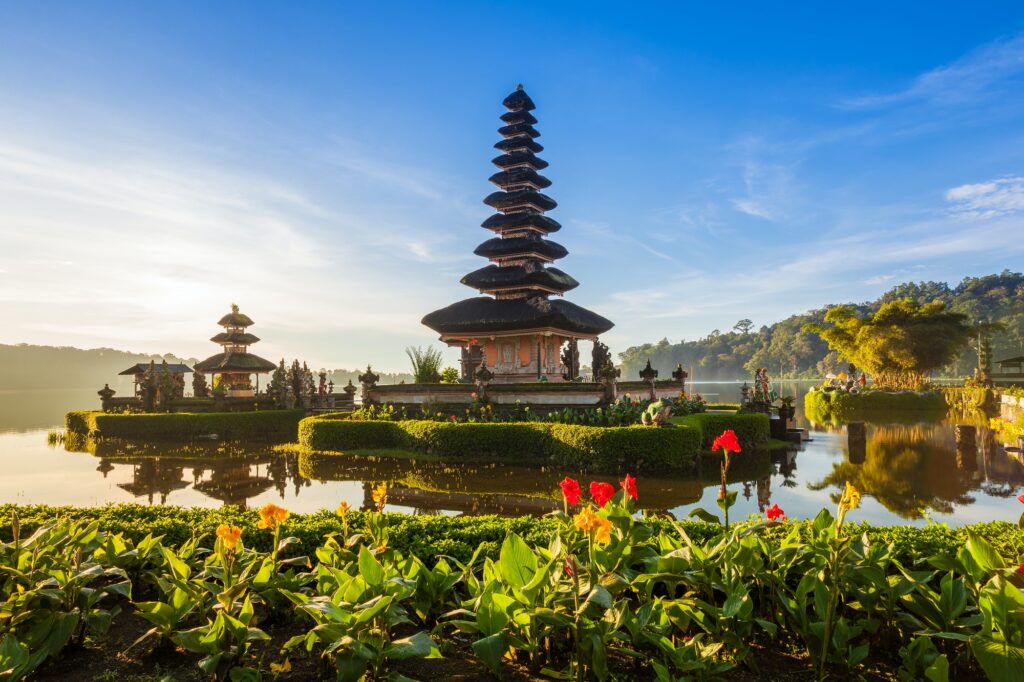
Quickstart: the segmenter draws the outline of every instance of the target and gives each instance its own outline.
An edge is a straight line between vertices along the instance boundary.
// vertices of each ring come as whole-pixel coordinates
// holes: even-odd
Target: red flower
[[[569,577],[573,577],[574,573],[573,567],[573,563],[571,558],[567,556],[564,561],[563,568],[564,573]]]
[[[451,422],[455,422],[457,421],[457,417],[455,415],[451,415],[450,420]]]
[[[1023,493],[1017,497],[1017,500],[1023,504],[1024,504],[1024,493]]]
[[[784,516],[785,514],[783,510],[776,503],[767,509],[765,513],[769,521],[775,521]]]
[[[602,507],[614,496],[615,492],[614,486],[608,483],[594,481],[590,485],[590,493],[598,507]]]
[[[561,489],[564,497],[569,506],[576,506],[582,496],[582,492],[578,481],[569,477],[565,477],[560,484]]]
[[[735,432],[731,429],[727,429],[719,436],[714,439],[711,449],[714,451],[721,450],[726,450],[730,452],[741,452],[741,447]]]
[[[621,486],[626,495],[638,501],[638,494],[636,484],[636,479],[627,473],[621,482]]]
[[[1015,572],[1019,575],[1020,575],[1024,576],[1024,564],[1020,564],[1016,570]]]

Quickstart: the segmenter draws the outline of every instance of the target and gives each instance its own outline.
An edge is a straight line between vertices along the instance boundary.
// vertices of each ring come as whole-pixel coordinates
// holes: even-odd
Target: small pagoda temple
[[[500,189],[486,197],[483,202],[497,212],[481,224],[495,235],[478,246],[474,253],[491,261],[489,265],[465,275],[460,282],[485,295],[466,299],[424,316],[422,323],[440,334],[440,339],[451,346],[462,347],[462,377],[469,378],[484,363],[496,382],[561,381],[575,376],[579,367],[563,367],[562,346],[568,343],[574,352],[578,340],[596,341],[599,335],[614,327],[608,319],[560,298],[566,292],[578,286],[576,279],[549,264],[569,254],[563,246],[546,238],[561,228],[561,224],[544,214],[557,206],[554,200],[540,191],[550,186],[552,182],[538,173],[549,165],[536,155],[544,149],[535,139],[541,134],[535,129],[534,104],[521,85],[502,102],[508,111],[500,117],[505,125],[498,130],[503,139],[494,145],[502,153],[492,161],[499,170],[488,179]],[[578,357],[573,351],[565,356]]]
[[[261,339],[245,330],[254,323],[247,315],[240,313],[238,306],[233,304],[230,313],[221,318],[218,324],[225,330],[210,339],[223,347],[223,352],[206,359],[194,366],[194,371],[214,375],[220,375],[219,385],[223,387],[229,397],[247,397],[255,395],[258,388],[258,380],[259,374],[273,371],[277,366],[271,362],[248,352],[248,347]],[[254,373],[257,378],[255,390],[250,380]]]

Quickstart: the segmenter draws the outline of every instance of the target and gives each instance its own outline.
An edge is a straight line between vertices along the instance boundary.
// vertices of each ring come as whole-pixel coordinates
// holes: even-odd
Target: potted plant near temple
[[[789,420],[793,419],[795,415],[794,396],[782,396],[778,399],[780,403],[778,410],[779,418],[788,422]]]

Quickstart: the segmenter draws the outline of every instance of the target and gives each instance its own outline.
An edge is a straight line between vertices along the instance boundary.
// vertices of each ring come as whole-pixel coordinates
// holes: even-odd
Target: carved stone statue
[[[372,388],[376,385],[380,378],[379,376],[373,373],[370,365],[368,365],[366,372],[358,377],[359,380],[362,386],[362,400],[364,405],[368,405],[373,403],[373,401],[370,393]]]
[[[672,412],[672,401],[658,400],[651,403],[646,409],[641,417],[641,422],[645,425],[649,425],[661,427],[669,426]]]
[[[621,371],[608,361],[602,367],[599,374],[595,375],[604,388],[604,394],[603,399],[605,404],[610,404],[614,402],[617,396],[617,388],[616,383]]]
[[[579,374],[579,351],[577,339],[571,339],[561,351],[561,362],[564,368],[563,377],[566,381],[571,381],[577,378]]]
[[[592,355],[592,364],[591,364],[593,376],[595,381],[600,381],[601,372],[606,365],[612,364],[610,352],[607,345],[595,340]]]
[[[487,389],[494,375],[487,367],[485,362],[481,361],[479,366],[474,373],[474,379],[477,389],[477,400],[483,404],[488,401],[487,394]]]
[[[648,358],[646,365],[639,373],[641,380],[648,384],[649,388],[649,397],[651,401],[656,400],[657,396],[656,395],[655,383],[658,376],[658,371],[651,366],[650,359]]]

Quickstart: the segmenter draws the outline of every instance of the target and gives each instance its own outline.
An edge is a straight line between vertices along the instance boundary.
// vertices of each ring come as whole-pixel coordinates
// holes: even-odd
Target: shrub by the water
[[[942,418],[946,411],[946,401],[941,392],[923,392],[907,391],[895,392],[871,390],[854,393],[846,391],[827,391],[818,389],[809,391],[804,398],[804,413],[811,422],[824,424],[841,422],[859,418],[890,419],[897,421],[909,419],[917,420]]]
[[[701,434],[700,449],[708,450],[716,436],[729,428],[735,432],[744,450],[754,450],[767,448],[770,436],[769,416],[758,413],[716,413],[710,412],[684,416],[672,420],[678,425],[695,429]]]
[[[256,440],[282,442],[294,440],[299,422],[305,415],[304,410],[267,410],[250,412],[131,414],[110,414],[98,411],[86,412],[71,412],[66,415],[65,426],[69,432],[90,437],[184,441],[214,435],[223,440]]]
[[[451,460],[494,459],[510,462],[555,465],[594,471],[669,469],[679,470],[692,468],[701,447],[702,434],[689,425],[672,428],[635,426],[625,427],[598,427],[540,422],[510,423],[464,423],[416,420],[394,421],[362,421],[328,420],[312,417],[303,420],[299,427],[299,444],[312,450],[342,452],[346,450],[408,448]]]

